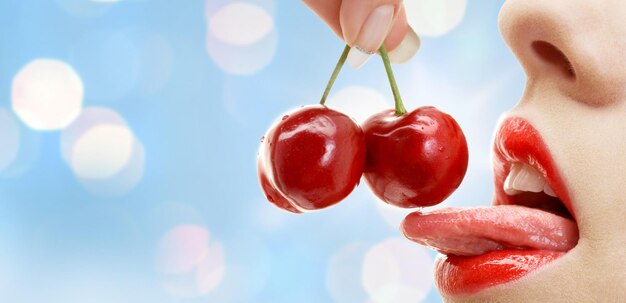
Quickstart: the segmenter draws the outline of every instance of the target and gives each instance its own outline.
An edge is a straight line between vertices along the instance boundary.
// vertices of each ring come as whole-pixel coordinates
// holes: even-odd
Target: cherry
[[[468,161],[468,148],[463,132],[455,120],[450,116],[433,107],[422,107],[408,113],[404,107],[389,63],[386,50],[383,45],[380,50],[390,82],[396,104],[396,109],[384,111],[369,118],[363,125],[367,147],[367,158],[364,172],[365,180],[375,195],[387,203],[406,208],[430,206],[440,203],[452,193],[460,184],[466,172]]]
[[[279,119],[269,130],[262,141],[258,159],[258,172],[261,186],[269,201],[281,208],[295,213],[320,209],[333,205],[347,197],[358,184],[362,174],[365,161],[365,139],[362,130],[351,118],[344,114],[321,105],[301,107]]]
[[[367,147],[367,158],[364,172],[365,180],[376,196],[388,203],[405,208],[419,207],[436,205],[445,199],[460,185],[466,171],[468,162],[468,150],[464,135],[456,121],[450,116],[433,107],[422,107],[398,117],[393,109],[381,112],[368,119],[363,126]]]

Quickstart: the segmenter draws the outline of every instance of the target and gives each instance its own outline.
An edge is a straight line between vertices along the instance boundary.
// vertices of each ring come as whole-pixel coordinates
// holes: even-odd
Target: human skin
[[[489,288],[472,295],[444,296],[445,302],[626,302],[626,238],[624,234],[626,227],[626,92],[626,3],[619,0],[587,1],[581,0],[509,0],[502,7],[499,18],[499,28],[504,39],[520,62],[527,76],[526,86],[521,100],[504,117],[520,117],[530,122],[542,137],[551,154],[569,193],[580,236],[578,245],[559,259],[515,281]],[[561,59],[547,54],[535,41],[544,41],[561,51],[572,67]]]

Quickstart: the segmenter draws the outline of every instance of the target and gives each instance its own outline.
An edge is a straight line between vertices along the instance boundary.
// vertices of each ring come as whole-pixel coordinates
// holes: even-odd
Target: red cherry
[[[406,208],[430,206],[440,203],[452,193],[460,184],[466,172],[468,161],[468,150],[466,141],[462,130],[453,118],[433,107],[422,107],[401,116],[396,116],[395,110],[387,110],[370,117],[363,125],[367,147],[367,157],[364,175],[369,186],[378,197],[387,203]]]
[[[321,209],[337,203],[347,197],[358,184],[363,171],[365,160],[365,140],[361,128],[350,118],[344,114],[320,105],[301,107],[286,115],[271,127],[261,143],[258,161],[258,169],[261,186],[269,201],[286,210],[293,212],[300,212]]]

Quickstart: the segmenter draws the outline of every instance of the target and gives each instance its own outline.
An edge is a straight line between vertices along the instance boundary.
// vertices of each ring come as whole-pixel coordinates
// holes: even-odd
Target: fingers
[[[373,0],[369,1],[357,0],[343,0],[340,9],[339,17],[344,39],[352,48],[347,59],[348,64],[355,68],[362,66],[377,50],[385,40],[387,48],[390,52],[390,59],[395,63],[401,63],[412,57],[419,47],[419,40],[415,34],[408,25],[404,8],[400,0]],[[403,47],[397,49],[398,45]]]
[[[393,28],[391,30],[385,41],[385,45],[389,51],[389,58],[392,63],[400,64],[406,62],[415,55],[421,44],[419,37],[412,28],[408,24],[404,6],[401,5],[399,14]]]
[[[412,57],[420,46],[419,38],[407,23],[405,10],[401,0],[301,0],[314,12],[339,36],[348,44],[353,47],[347,59],[348,64],[355,68],[362,66],[378,49],[384,41],[389,53],[390,60],[394,63],[403,63]]]

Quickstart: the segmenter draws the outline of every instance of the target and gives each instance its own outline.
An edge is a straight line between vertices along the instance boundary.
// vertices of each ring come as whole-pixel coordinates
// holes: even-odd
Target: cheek
[[[574,201],[574,207],[582,238],[593,239],[599,247],[625,242],[622,231],[626,229],[626,171],[626,99],[607,107],[592,107],[564,100],[560,102],[553,102],[552,108],[545,104],[543,110],[534,111],[533,120],[540,128],[563,176]]]

